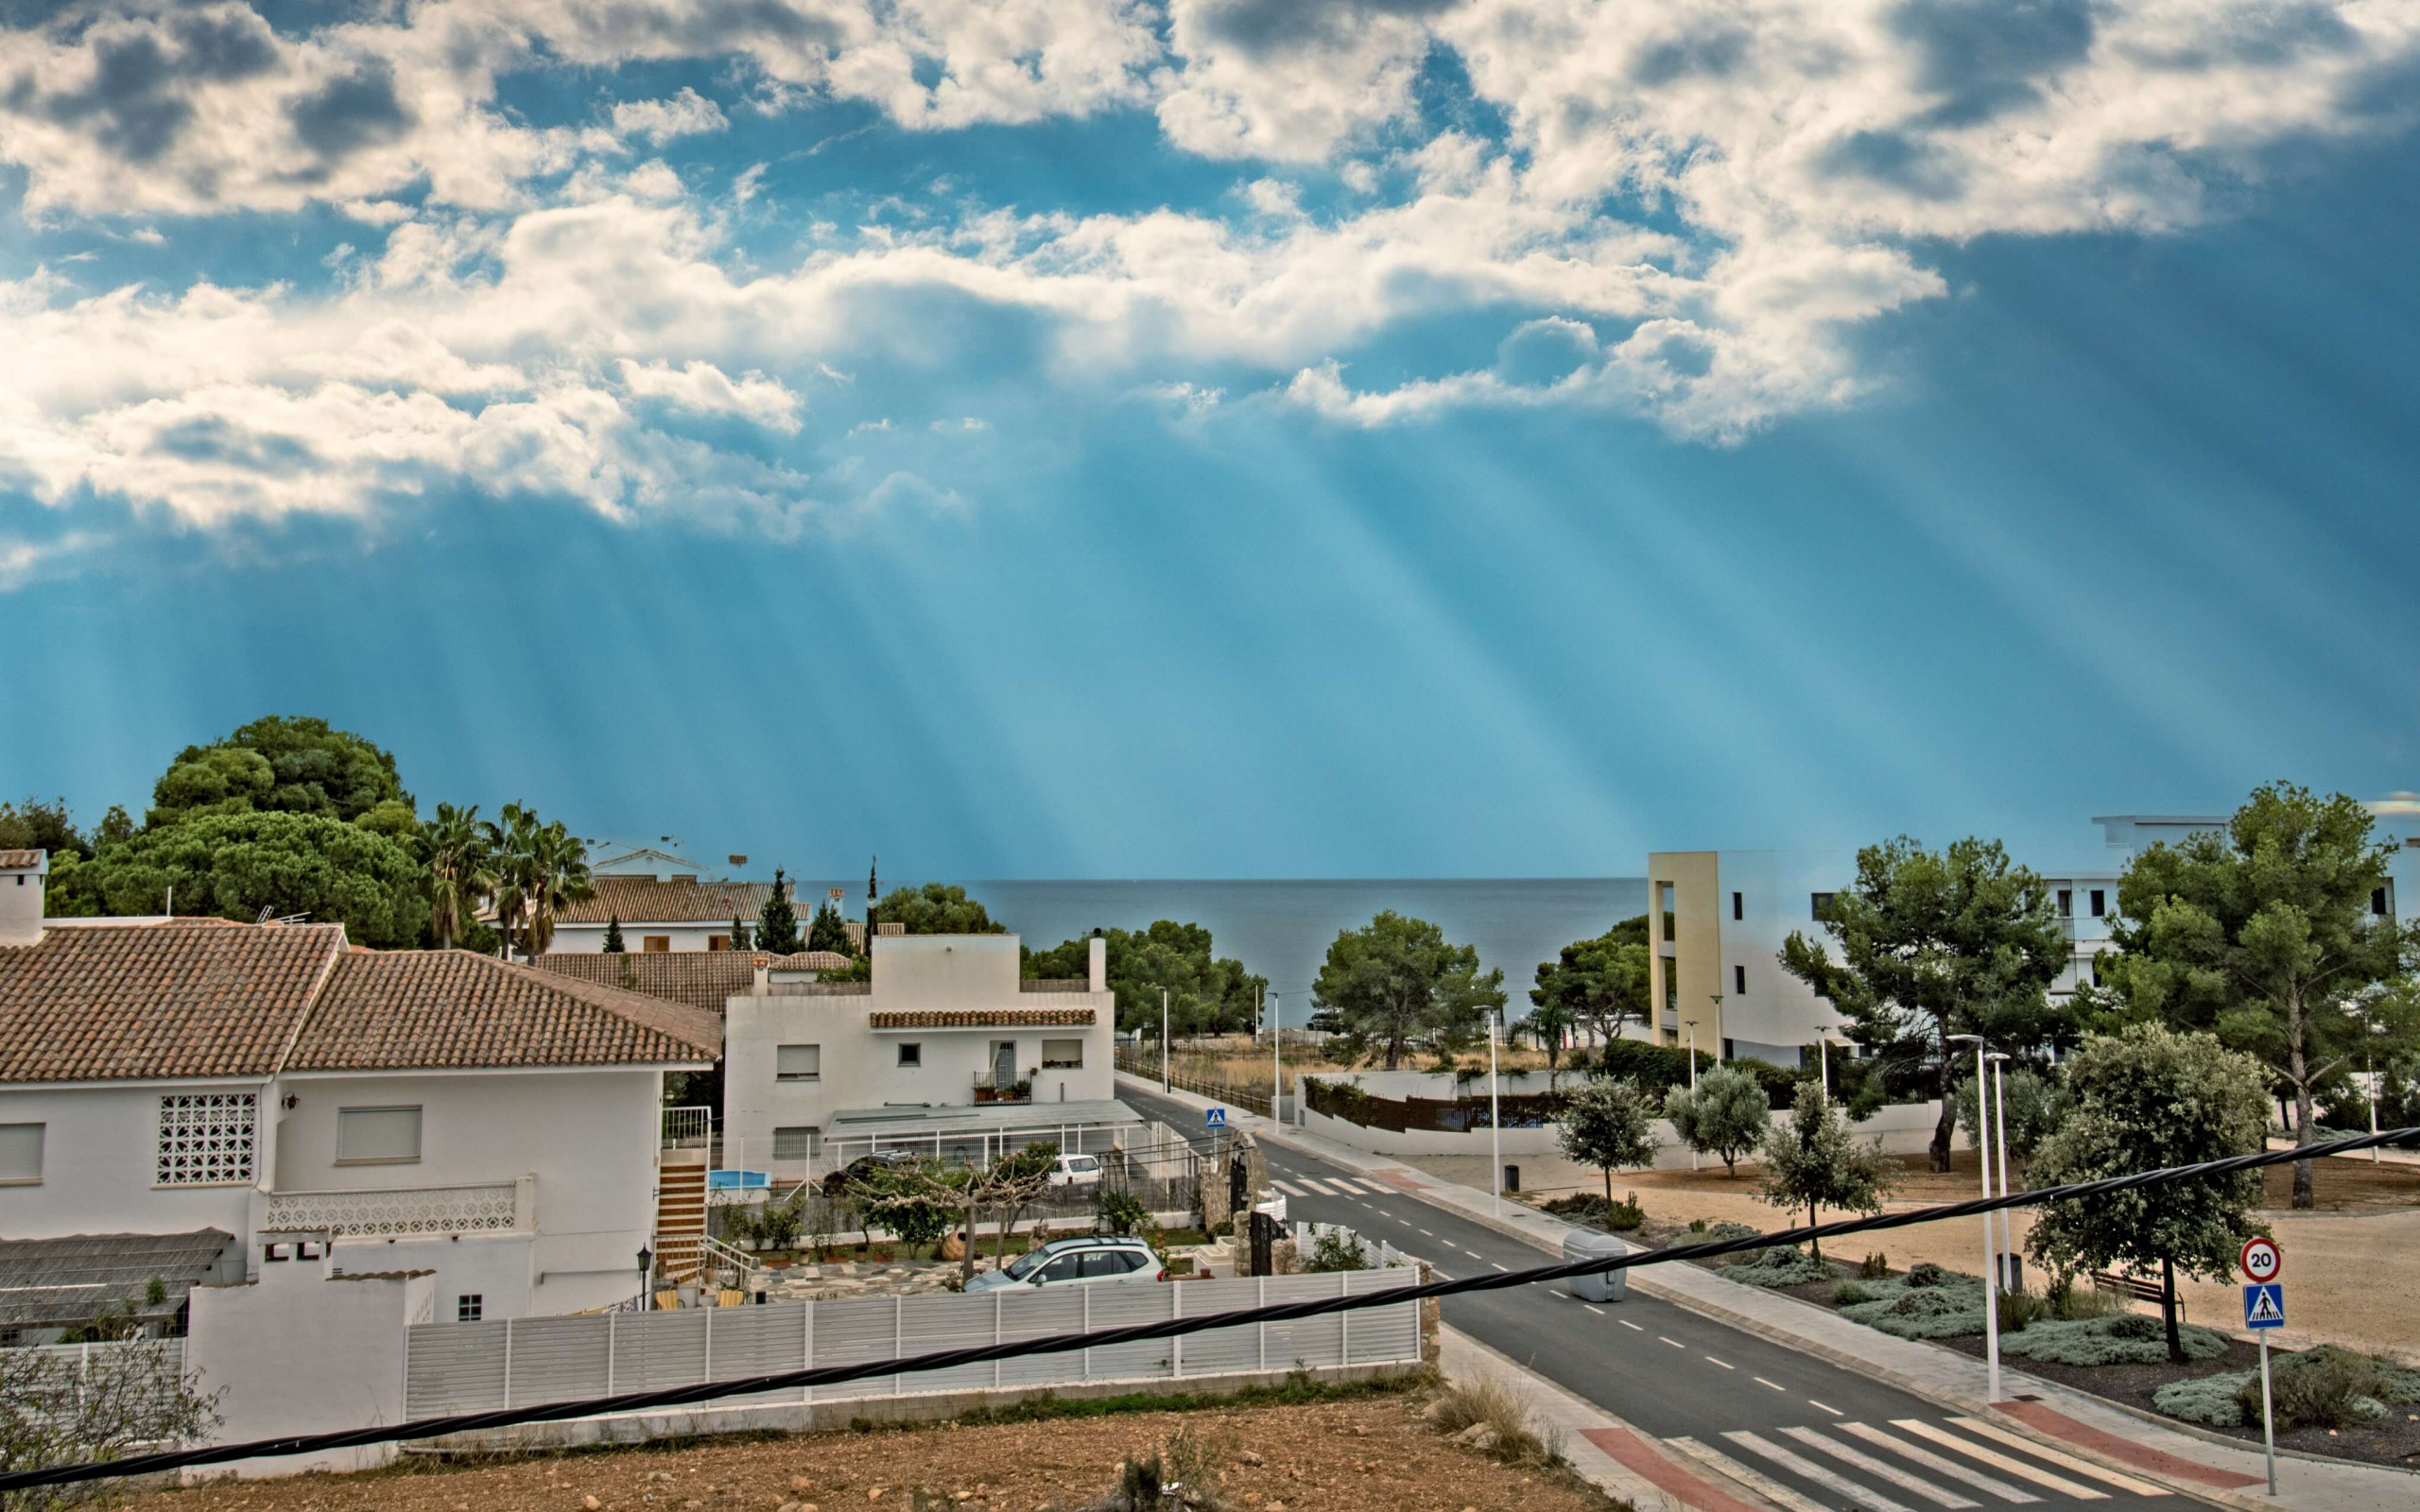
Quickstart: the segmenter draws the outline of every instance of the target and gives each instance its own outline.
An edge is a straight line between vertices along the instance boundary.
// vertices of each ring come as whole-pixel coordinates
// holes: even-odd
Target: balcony
[[[991,1074],[977,1074],[973,1077],[973,1101],[977,1104],[1026,1104],[1031,1102],[1030,1079],[1019,1079],[1003,1086]]]
[[[534,1175],[513,1180],[474,1185],[366,1191],[284,1192],[268,1194],[257,1231],[272,1233],[325,1233],[332,1237],[390,1237],[531,1232],[535,1230]]]
[[[1089,980],[1084,978],[1067,979],[1052,979],[1024,978],[1019,981],[1019,990],[1023,993],[1089,993],[1092,989]]]

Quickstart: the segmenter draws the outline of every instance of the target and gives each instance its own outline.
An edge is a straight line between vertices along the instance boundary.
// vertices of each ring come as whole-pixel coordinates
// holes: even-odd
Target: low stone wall
[[[1333,1118],[1305,1108],[1298,1126],[1306,1132],[1375,1154],[1393,1156],[1455,1156],[1484,1159],[1491,1153],[1491,1131],[1484,1128],[1460,1133],[1430,1131],[1394,1131]],[[1940,1103],[1887,1106],[1852,1129],[1859,1138],[1880,1137],[1884,1150],[1893,1154],[1917,1154],[1927,1148],[1940,1114]],[[1557,1128],[1550,1126],[1523,1128],[1508,1127],[1500,1131],[1500,1151],[1508,1162],[1524,1156],[1560,1155]],[[1692,1156],[1668,1121],[1658,1120],[1651,1125],[1660,1143],[1654,1169],[1689,1169]],[[1789,1116],[1776,1110],[1772,1116],[1776,1123]]]

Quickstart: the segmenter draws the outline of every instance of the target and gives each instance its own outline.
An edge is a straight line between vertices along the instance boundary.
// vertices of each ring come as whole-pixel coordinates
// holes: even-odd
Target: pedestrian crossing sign
[[[2282,1328],[2285,1321],[2281,1282],[2246,1284],[2243,1288],[2245,1328],[2253,1330]]]
[[[1206,1126],[1214,1130],[1226,1127],[1226,1110],[1222,1108],[1212,1108],[1206,1110]]]

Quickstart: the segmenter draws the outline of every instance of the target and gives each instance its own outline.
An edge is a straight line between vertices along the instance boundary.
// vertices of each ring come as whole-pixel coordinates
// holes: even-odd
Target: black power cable
[[[1806,1226],[1743,1238],[1715,1241],[1348,1296],[1306,1300],[1077,1334],[1064,1334],[884,1360],[703,1383],[694,1385],[402,1422],[389,1426],[273,1438],[0,1474],[0,1492],[105,1478],[150,1474],[248,1458],[285,1456],[661,1407],[682,1406],[730,1397],[847,1383],[874,1376],[918,1373],[1013,1358],[1183,1336],[1208,1330],[1293,1320],[1422,1299],[1523,1286],[1578,1276],[1886,1229],[2235,1173],[2391,1144],[2420,1144],[2420,1127],[2409,1127],[2188,1165],[1881,1215]]]

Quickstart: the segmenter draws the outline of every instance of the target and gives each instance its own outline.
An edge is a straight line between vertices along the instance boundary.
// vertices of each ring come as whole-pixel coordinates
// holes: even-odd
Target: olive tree
[[[2138,1023],[2115,1036],[2089,1038],[2066,1064],[2073,1111],[2043,1145],[2028,1175],[2040,1185],[2068,1184],[2254,1153],[2264,1147],[2267,1128],[2266,1079],[2258,1060],[2227,1049],[2211,1036]],[[2159,1265],[2163,1285],[2163,1312],[2170,1361],[2184,1362],[2176,1314],[2175,1271],[2223,1280],[2232,1270],[2244,1240],[2264,1230],[2253,1216],[2262,1194],[2259,1173],[2249,1171],[2174,1181],[2044,1205],[2026,1246],[2044,1269],[2068,1276],[2081,1269]]]
[[[1864,1214],[1878,1212],[1896,1183],[1896,1164],[1882,1151],[1879,1138],[1862,1142],[1854,1137],[1841,1108],[1811,1082],[1798,1089],[1789,1119],[1771,1126],[1762,1147],[1767,1172],[1761,1194],[1770,1204],[1792,1211],[1805,1207],[1811,1226],[1822,1208],[1828,1207]],[[1813,1243],[1814,1257],[1821,1262],[1820,1240]]]
[[[1651,1162],[1659,1143],[1651,1126],[1651,1111],[1648,1099],[1635,1083],[1625,1079],[1599,1078],[1573,1093],[1559,1115],[1557,1139],[1564,1155],[1577,1163],[1598,1167],[1603,1176],[1608,1210],[1612,1205],[1610,1173],[1614,1168],[1642,1166]]]
[[[1684,1143],[1702,1154],[1714,1154],[1724,1161],[1727,1176],[1736,1177],[1737,1159],[1757,1149],[1764,1143],[1771,1125],[1771,1102],[1760,1081],[1745,1071],[1725,1064],[1703,1074],[1695,1090],[1676,1090],[1666,1094],[1665,1112]]]
[[[140,1447],[199,1441],[219,1423],[216,1394],[201,1395],[195,1379],[182,1372],[182,1354],[174,1341],[129,1339],[75,1351],[0,1348],[0,1471],[21,1471],[78,1461],[116,1459]],[[91,1496],[95,1482],[0,1494],[0,1507],[32,1509],[62,1505]]]

